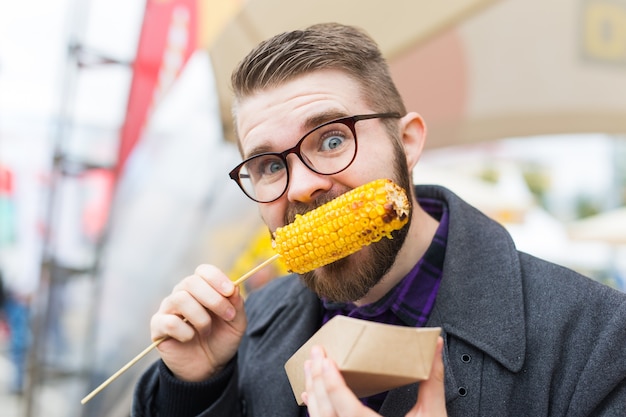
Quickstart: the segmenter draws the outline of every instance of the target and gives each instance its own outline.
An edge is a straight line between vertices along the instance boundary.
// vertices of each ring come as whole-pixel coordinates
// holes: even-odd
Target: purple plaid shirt
[[[428,319],[436,298],[441,279],[448,232],[448,209],[441,201],[430,199],[419,199],[420,204],[433,218],[438,219],[440,223],[433,240],[424,255],[402,281],[382,298],[376,302],[358,307],[351,303],[333,303],[324,301],[324,309],[323,324],[337,315],[342,315],[382,323],[415,327],[423,327]],[[361,399],[365,405],[378,411],[388,392]]]

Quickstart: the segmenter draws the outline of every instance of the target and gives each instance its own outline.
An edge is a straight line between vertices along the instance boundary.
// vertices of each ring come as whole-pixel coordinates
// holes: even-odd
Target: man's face
[[[324,70],[303,76],[277,87],[266,90],[247,98],[239,104],[237,116],[238,129],[244,159],[262,152],[280,152],[295,145],[298,140],[311,129],[326,121],[341,117],[377,112],[365,104],[361,97],[358,84],[344,73],[334,70]],[[358,150],[355,160],[346,170],[334,175],[326,176],[315,173],[309,169],[293,154],[288,156],[290,176],[288,189],[281,198],[273,202],[259,205],[261,215],[271,232],[293,221],[295,215],[305,213],[349,190],[378,178],[390,178],[409,191],[410,179],[402,148],[394,145],[395,139],[391,138],[380,119],[358,121],[356,127],[358,142]],[[344,259],[303,275],[304,283],[321,296],[336,301],[355,301],[365,296],[371,287],[376,284],[393,264],[397,252],[405,239],[407,226],[391,239],[384,239]]]

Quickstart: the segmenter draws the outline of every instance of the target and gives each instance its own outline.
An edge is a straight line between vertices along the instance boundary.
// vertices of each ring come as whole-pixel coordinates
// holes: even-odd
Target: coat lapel
[[[428,326],[442,326],[444,331],[452,334],[479,348],[513,372],[519,371],[523,365],[526,349],[522,280],[518,254],[511,237],[503,227],[463,201],[446,189],[430,187],[425,188],[417,187],[418,196],[425,194],[447,201],[450,215],[449,232],[441,286]]]

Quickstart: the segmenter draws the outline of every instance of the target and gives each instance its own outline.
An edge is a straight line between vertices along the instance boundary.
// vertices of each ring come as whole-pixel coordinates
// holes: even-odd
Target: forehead
[[[243,99],[237,106],[237,128],[239,135],[240,145],[244,158],[260,151],[279,151],[293,145],[306,132],[320,123],[339,117],[370,112],[364,101],[358,83],[352,78],[339,70],[323,70],[298,77],[276,87],[268,88]]]

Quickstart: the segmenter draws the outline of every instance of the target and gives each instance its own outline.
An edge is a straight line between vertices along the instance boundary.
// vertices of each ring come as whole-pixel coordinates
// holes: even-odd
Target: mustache
[[[297,215],[303,215],[333,200],[349,190],[345,190],[338,192],[332,192],[326,193],[317,197],[309,203],[296,202],[292,204],[287,208],[284,219],[284,224],[288,224],[292,223],[295,219]]]

